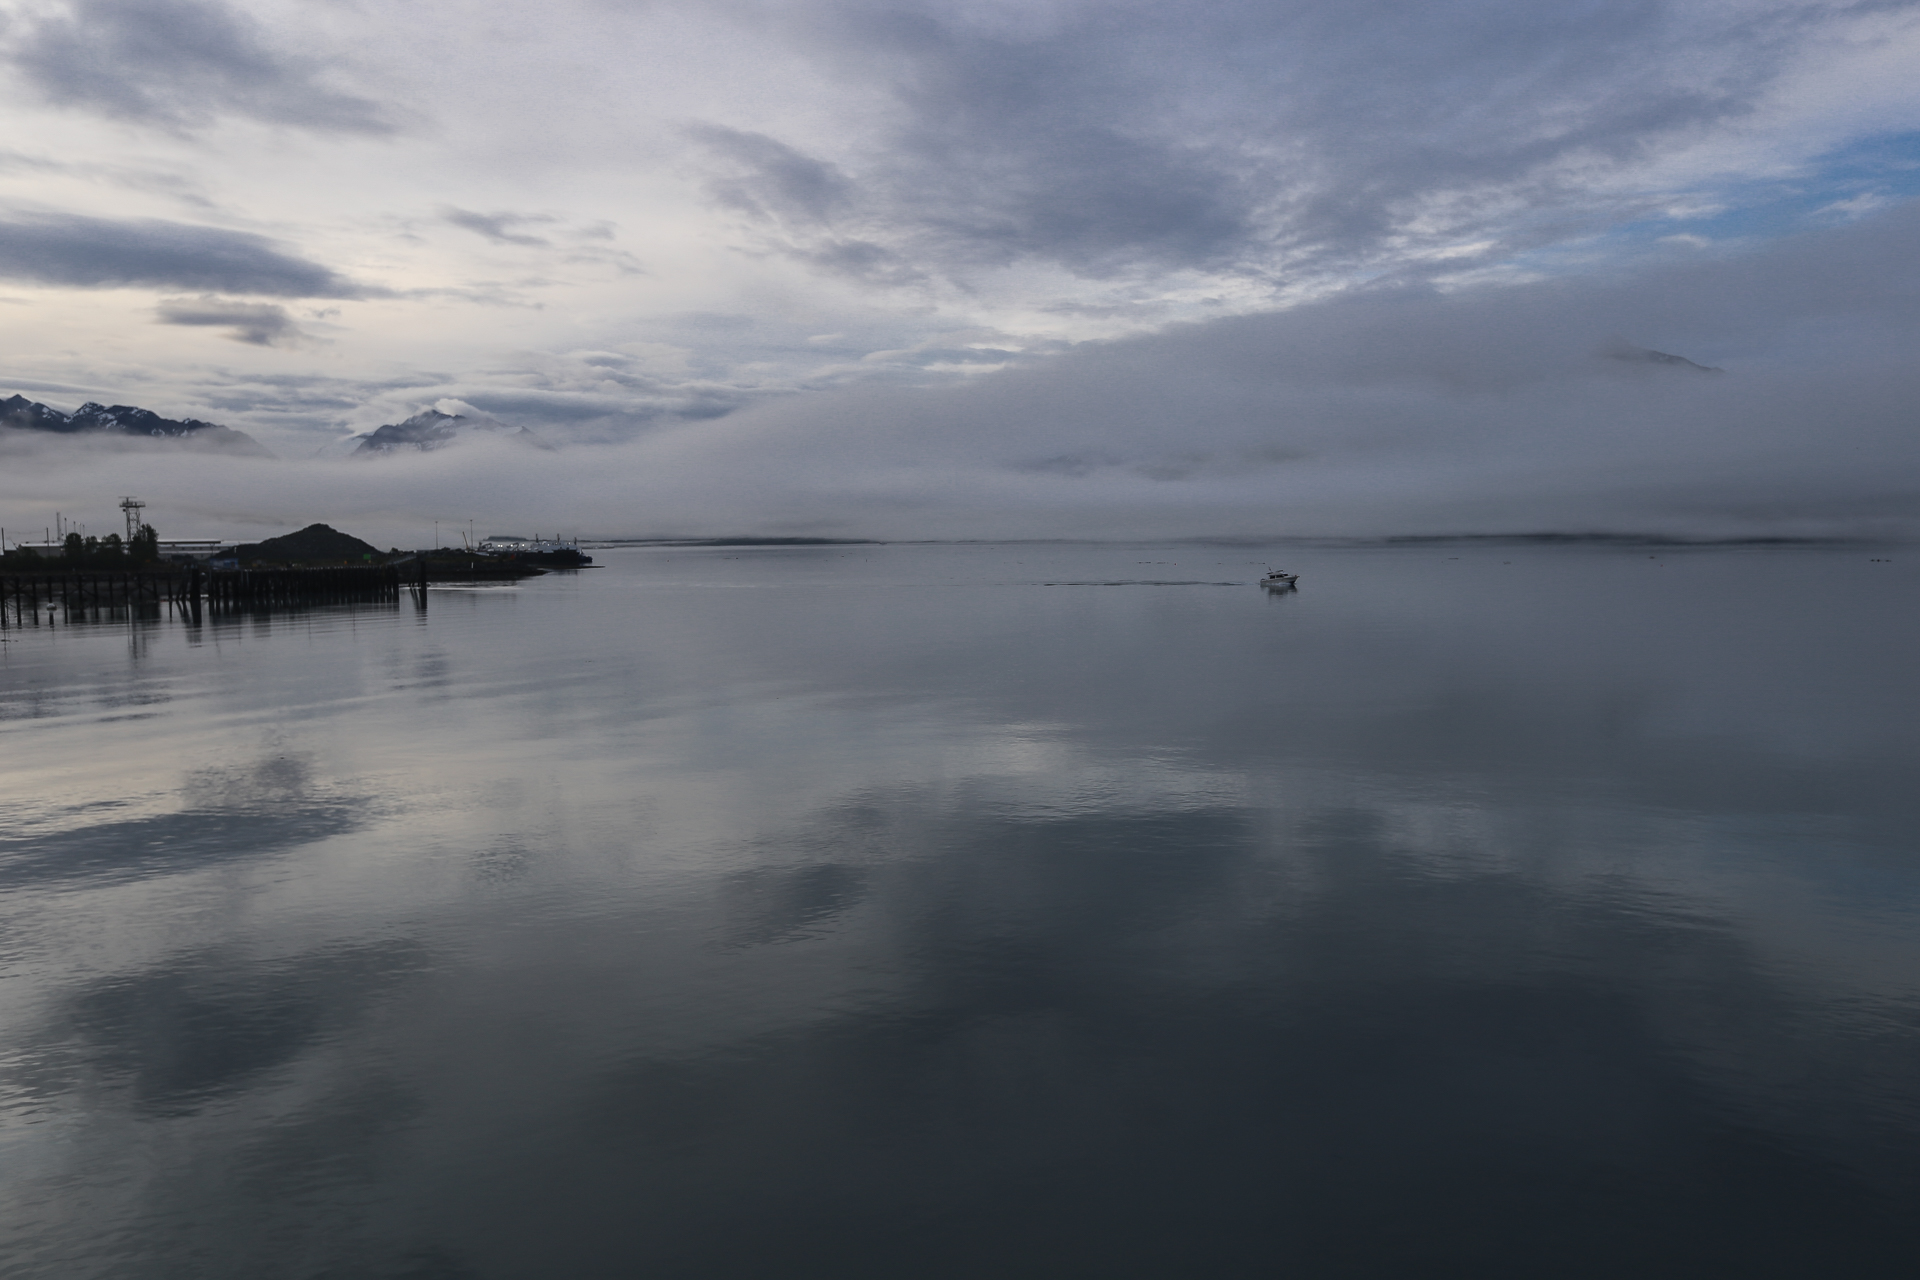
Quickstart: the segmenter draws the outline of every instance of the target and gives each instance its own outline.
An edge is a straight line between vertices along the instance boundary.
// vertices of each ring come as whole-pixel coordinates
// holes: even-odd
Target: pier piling
[[[212,570],[194,567],[156,572],[103,571],[19,572],[0,574],[0,614],[10,613],[10,625],[23,625],[30,617],[37,621],[42,606],[59,608],[69,616],[163,604],[197,615],[203,605],[215,611],[396,600],[402,583],[401,571],[395,566],[361,566]],[[424,566],[419,572],[424,586]]]

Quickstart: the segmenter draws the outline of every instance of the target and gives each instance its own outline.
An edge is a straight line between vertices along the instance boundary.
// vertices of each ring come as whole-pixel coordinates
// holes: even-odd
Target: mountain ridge
[[[199,419],[170,419],[145,408],[128,405],[106,405],[90,400],[70,414],[17,394],[0,401],[0,428],[64,435],[113,435],[142,439],[188,441],[232,452],[266,454],[270,453],[247,433]]]
[[[398,423],[386,424],[353,439],[359,443],[352,456],[380,456],[408,450],[426,452],[440,449],[464,439],[487,435],[501,436],[545,448],[532,431],[524,427],[514,427],[488,415],[447,413],[435,408],[428,408]]]

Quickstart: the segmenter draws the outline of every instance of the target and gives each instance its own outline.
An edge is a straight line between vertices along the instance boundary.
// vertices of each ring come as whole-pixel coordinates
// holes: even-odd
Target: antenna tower
[[[119,504],[125,518],[126,534],[126,543],[132,544],[142,524],[141,514],[146,504],[137,498],[123,496]]]

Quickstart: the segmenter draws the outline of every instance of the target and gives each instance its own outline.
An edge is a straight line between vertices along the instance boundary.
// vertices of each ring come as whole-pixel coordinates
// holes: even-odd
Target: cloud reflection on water
[[[162,1274],[304,1275],[924,1274],[1408,1274],[1451,1266],[1477,1274],[1899,1275],[1920,1253],[1901,1206],[1920,1190],[1920,1097],[1908,1067],[1920,1038],[1911,777],[1909,605],[1832,553],[1703,554],[1665,569],[1617,553],[1504,553],[1450,569],[1439,552],[1288,551],[1318,586],[1285,603],[1201,587],[1058,593],[1012,583],[1112,577],[1132,548],[892,548],[849,556],[619,554],[607,573],[383,630],[302,632],[245,660],[302,661],[348,689],[373,671],[376,699],[309,698],[277,753],[193,775],[184,810],[233,823],[145,878],[46,875],[121,948],[83,969],[62,917],[16,910],[43,1074],[7,1102],[44,1108],[77,1142],[26,1150],[42,1198],[78,1181],[97,1199],[66,1227],[13,1214],[5,1229],[35,1247],[23,1275],[78,1256],[101,1275],[134,1256]],[[183,727],[253,705],[258,689],[205,684],[167,706]],[[382,798],[345,827],[272,826],[268,814],[368,799],[366,775]],[[131,832],[75,819],[72,856],[127,847]],[[1155,556],[1205,571],[1245,551],[1181,546]],[[134,1244],[88,1226],[167,1223]],[[201,926],[188,938],[155,918],[185,911]],[[156,643],[147,663],[196,661]]]
[[[178,789],[184,806],[175,811],[88,822],[74,814],[49,816],[54,829],[0,839],[0,888],[49,888],[65,881],[97,886],[117,879],[155,877],[201,870],[227,860],[252,859],[302,846],[357,829],[367,823],[375,798],[329,786],[314,778],[309,762],[290,756],[272,756],[250,766],[201,770],[188,774]]]

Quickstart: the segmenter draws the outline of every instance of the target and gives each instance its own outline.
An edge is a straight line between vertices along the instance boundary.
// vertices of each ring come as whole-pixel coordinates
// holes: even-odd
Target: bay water
[[[0,1277],[48,1277],[905,1277],[1914,1276],[1920,1260],[1920,557],[1864,548],[1462,544],[1022,544],[600,549],[596,569],[371,605],[255,614],[9,621],[0,664]],[[1301,573],[1297,592],[1255,586],[1268,565]]]

